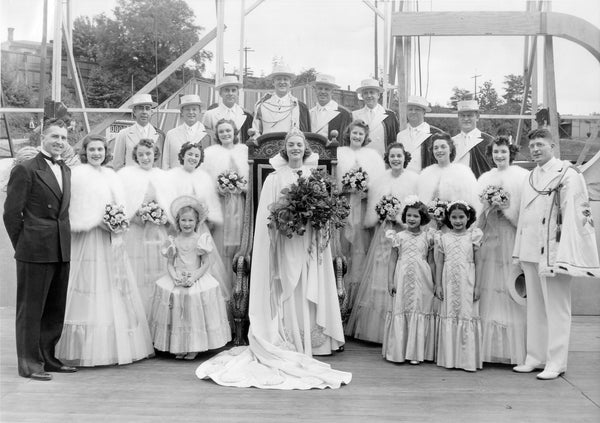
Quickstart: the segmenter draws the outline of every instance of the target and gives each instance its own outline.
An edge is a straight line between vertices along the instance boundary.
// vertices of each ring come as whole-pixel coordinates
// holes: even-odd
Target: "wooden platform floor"
[[[14,337],[14,307],[2,307],[0,311],[0,392],[0,422],[289,422],[293,421],[350,422],[600,422],[600,317],[574,317],[568,373],[554,381],[538,381],[533,374],[522,375],[511,372],[508,366],[489,366],[475,373],[443,369],[429,363],[417,366],[391,364],[381,358],[379,346],[355,341],[348,342],[345,352],[322,359],[336,368],[354,373],[352,383],[337,390],[277,391],[221,387],[209,381],[198,380],[194,375],[195,367],[211,354],[205,354],[193,362],[176,361],[167,357],[160,357],[128,365],[83,369],[74,374],[56,374],[52,382],[31,381],[17,376]]]

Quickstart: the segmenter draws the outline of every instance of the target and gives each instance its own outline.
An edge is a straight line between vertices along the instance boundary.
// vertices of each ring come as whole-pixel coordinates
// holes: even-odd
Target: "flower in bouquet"
[[[140,208],[137,213],[141,218],[142,222],[149,222],[158,225],[165,225],[167,222],[167,216],[165,211],[154,201],[144,202]]]
[[[397,198],[392,195],[386,195],[376,204],[375,209],[380,221],[390,220],[394,220],[401,211],[401,202]]]
[[[361,168],[363,167],[359,167],[348,172],[342,177],[342,190],[345,192],[366,192],[368,189],[367,185],[368,181],[368,173]]]
[[[129,226],[129,221],[126,216],[124,212],[124,208],[122,205],[118,205],[114,203],[105,205],[105,211],[103,217],[103,221],[108,227],[112,232],[117,233],[122,232],[127,230]]]
[[[310,226],[317,232],[320,232],[322,237],[328,242],[331,229],[343,227],[349,212],[349,207],[345,198],[340,196],[335,185],[327,174],[322,169],[313,169],[308,176],[303,176],[301,170],[297,181],[289,187],[282,190],[279,200],[269,206],[270,214],[268,218],[270,228],[274,228],[290,239],[295,235],[303,235]]]
[[[428,204],[428,212],[437,223],[440,228],[443,223],[444,219],[448,202],[440,200],[438,197]]]
[[[500,186],[493,185],[489,185],[482,191],[479,197],[481,202],[485,205],[492,206],[497,206],[500,208],[508,208],[510,200],[510,195],[505,189]]]
[[[231,170],[227,170],[217,175],[217,187],[218,191],[221,195],[232,194],[237,194],[241,192],[246,188],[247,182],[246,178],[240,175],[236,172]]]

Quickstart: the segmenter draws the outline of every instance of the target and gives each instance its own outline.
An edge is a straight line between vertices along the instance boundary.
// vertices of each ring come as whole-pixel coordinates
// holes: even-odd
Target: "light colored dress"
[[[133,272],[126,254],[122,234],[112,234],[101,228],[105,205],[111,203],[124,204],[124,198],[117,175],[110,169],[104,168],[97,170],[86,164],[72,169],[72,190],[70,210],[72,234],[71,265],[63,331],[56,348],[56,356],[67,364],[79,366],[92,366],[130,363],[154,355],[145,313]]]
[[[379,343],[383,342],[386,315],[391,308],[391,301],[387,287],[388,267],[392,246],[392,241],[386,237],[386,232],[391,229],[399,230],[401,223],[401,212],[397,215],[395,220],[380,222],[375,207],[382,198],[387,195],[392,195],[402,203],[407,196],[415,194],[418,176],[415,172],[405,171],[397,177],[393,176],[391,170],[387,170],[384,174],[374,180],[368,194],[367,208],[364,217],[364,226],[368,228],[375,227],[375,232],[366,256],[363,272],[359,282],[351,312],[345,330],[345,334],[363,340]]]
[[[444,297],[439,316],[437,355],[436,361],[438,366],[449,368],[460,368],[465,370],[474,371],[482,367],[481,342],[481,324],[478,311],[479,303],[473,301],[475,278],[474,247],[479,247],[482,236],[481,230],[474,228],[458,234],[453,231],[442,234],[436,233],[435,254],[443,256],[443,263],[442,281]]]
[[[433,230],[422,230],[417,233],[406,231],[399,232],[389,231],[388,236],[391,240],[393,248],[398,249],[398,257],[395,269],[394,278],[396,293],[392,300],[393,306],[386,316],[382,354],[386,360],[396,362],[433,360],[435,351],[435,326],[436,320],[433,309],[434,301],[434,286],[431,266],[428,261],[428,257],[433,248],[434,242]]]
[[[134,272],[146,314],[149,315],[154,291],[154,285],[157,279],[167,273],[166,264],[160,253],[161,247],[167,238],[167,230],[165,225],[159,225],[149,222],[144,222],[137,213],[144,203],[155,201],[166,212],[170,205],[168,201],[170,188],[167,183],[166,174],[162,169],[156,168],[145,170],[136,165],[121,168],[117,173],[124,188],[127,214],[131,224],[129,229],[124,235],[126,251]]]
[[[159,350],[177,354],[192,352],[199,352],[222,347],[232,339],[228,320],[225,300],[219,283],[209,270],[190,287],[176,286],[170,275],[165,275],[157,281],[149,319],[150,330],[154,347]],[[174,268],[180,271],[193,271],[199,269],[203,260],[208,260],[215,247],[209,233],[193,234],[193,242],[188,246],[184,245],[183,237],[169,237],[162,251],[163,255],[175,258]]]
[[[302,236],[286,237],[275,231],[270,234],[267,226],[270,206],[281,196],[281,190],[295,182],[298,177],[298,169],[292,169],[278,157],[270,160],[276,171],[268,175],[262,188],[256,218],[250,286],[249,316],[250,322],[249,347],[237,347],[219,354],[198,367],[196,374],[200,379],[209,378],[221,385],[229,386],[287,390],[291,389],[334,388],[350,382],[351,374],[331,369],[329,365],[311,358],[312,354],[329,354],[343,345],[344,340],[331,254],[329,246],[322,250],[322,258],[317,257],[314,247],[312,254],[308,250],[314,238],[311,228]],[[301,169],[305,175],[311,170],[304,165]],[[318,157],[312,160],[309,156],[307,163],[316,163]]]
[[[489,185],[502,186],[510,195],[508,208],[501,209],[484,204],[482,212],[478,220],[478,226],[484,232],[480,252],[480,260],[476,269],[477,279],[480,284],[481,296],[479,304],[482,328],[482,357],[484,362],[493,362],[515,364],[525,363],[526,347],[526,299],[521,297],[515,288],[515,278],[523,272],[518,264],[513,263],[512,255],[515,241],[516,229],[522,188],[527,176],[527,171],[517,166],[511,166],[504,170],[493,169],[481,175],[478,182],[482,192]]]

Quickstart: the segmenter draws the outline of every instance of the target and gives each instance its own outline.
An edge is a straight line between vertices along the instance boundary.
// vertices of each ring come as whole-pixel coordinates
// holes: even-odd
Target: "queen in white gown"
[[[402,229],[401,216],[402,204],[405,198],[416,193],[418,174],[404,169],[410,160],[410,153],[405,153],[403,143],[391,143],[384,157],[385,162],[391,167],[384,174],[374,180],[368,194],[367,208],[363,225],[368,228],[375,227],[375,232],[369,248],[363,273],[361,277],[354,304],[346,328],[346,334],[362,340],[379,343],[383,342],[386,315],[391,309],[391,300],[387,289],[388,265],[392,249],[392,241],[385,235],[388,230],[400,231]],[[387,195],[391,195],[399,201],[398,213],[392,218],[381,219],[376,210],[376,205]]]
[[[114,171],[103,166],[107,162],[106,151],[107,145],[103,136],[91,135],[83,140],[81,160],[85,164],[72,168],[71,202],[69,211],[72,233],[72,255],[63,331],[55,353],[63,362],[78,366],[92,366],[130,363],[154,355],[148,324],[133,272],[126,254],[122,234],[110,232],[103,220],[106,204],[124,205],[125,201],[120,181]]]
[[[151,140],[142,139],[133,149],[134,159],[137,165],[123,167],[117,172],[125,192],[125,208],[131,224],[129,229],[124,236],[127,253],[135,274],[140,294],[147,315],[149,314],[154,292],[154,286],[157,279],[165,274],[167,270],[165,261],[160,253],[161,247],[167,239],[167,230],[165,224],[159,224],[148,221],[144,221],[138,213],[144,203],[155,202],[166,213],[169,206],[168,200],[170,188],[167,180],[165,171],[159,168],[153,167],[154,163],[159,160],[159,150]]]
[[[522,188],[528,174],[526,170],[518,166],[510,165],[518,149],[510,143],[508,138],[501,137],[488,146],[493,161],[497,167],[481,175],[478,181],[481,192],[490,186],[502,187],[509,195],[508,205],[500,207],[484,202],[478,221],[478,226],[483,232],[482,246],[479,251],[480,261],[476,269],[477,278],[480,282],[480,315],[482,327],[482,354],[484,362],[494,362],[512,364],[525,363],[526,347],[526,300],[520,296],[515,287],[515,278],[522,272],[518,264],[513,263],[512,255],[515,239]]]
[[[278,232],[271,240],[268,227],[269,206],[278,200],[282,190],[297,181],[299,169],[306,175],[310,170],[310,166],[316,166],[318,156],[310,155],[304,135],[294,130],[286,136],[284,158],[276,156],[270,160],[276,171],[268,176],[263,184],[256,217],[250,286],[249,316],[250,322],[249,347],[237,347],[219,354],[198,367],[195,374],[201,379],[210,378],[220,385],[269,389],[288,389],[337,388],[350,382],[352,374],[331,369],[329,365],[313,359],[312,355],[330,354],[344,344],[344,339],[331,254],[329,246],[322,250],[322,259],[309,250],[314,239],[309,228],[303,237],[296,235],[289,239]],[[273,268],[279,268],[278,278],[274,278]]]

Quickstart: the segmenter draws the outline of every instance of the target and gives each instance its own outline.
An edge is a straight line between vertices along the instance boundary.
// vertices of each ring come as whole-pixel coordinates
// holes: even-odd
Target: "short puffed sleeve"
[[[177,249],[174,240],[173,236],[169,236],[164,242],[161,247],[160,251],[162,255],[169,258],[175,256],[177,252]]]
[[[197,242],[196,249],[197,254],[201,256],[212,252],[214,248],[214,244],[212,238],[210,234],[206,232],[200,235]]]
[[[442,235],[443,237],[443,235],[441,231],[437,230],[433,232],[433,239],[434,247],[435,251],[439,253],[444,254],[443,241]]]
[[[385,237],[391,240],[392,242],[392,247],[397,248],[401,247],[401,232],[397,232],[391,229],[388,229],[385,234]]]
[[[472,242],[474,246],[479,247],[480,247],[482,242],[483,234],[482,230],[478,228],[473,228],[472,231]]]

